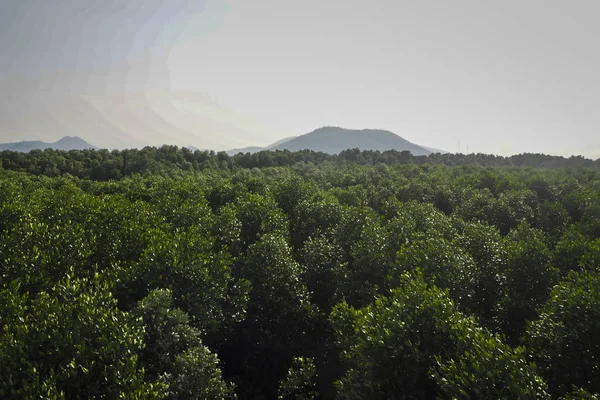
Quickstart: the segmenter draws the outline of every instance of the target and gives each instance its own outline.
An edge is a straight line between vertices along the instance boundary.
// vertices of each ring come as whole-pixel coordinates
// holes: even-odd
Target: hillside
[[[353,130],[336,127],[322,127],[312,132],[294,138],[271,148],[273,150],[284,150],[297,151],[306,149],[333,154],[337,154],[344,150],[348,149],[357,148],[361,150],[377,150],[381,151],[390,150],[394,150],[401,151],[408,150],[414,155],[429,155],[431,151],[412,143],[389,131],[373,129]]]
[[[54,149],[59,150],[72,150],[95,149],[97,147],[90,144],[81,138],[76,136],[75,137],[67,136],[55,142],[31,141],[25,141],[9,143],[0,143],[0,151],[8,150],[18,152],[27,152],[34,150]]]

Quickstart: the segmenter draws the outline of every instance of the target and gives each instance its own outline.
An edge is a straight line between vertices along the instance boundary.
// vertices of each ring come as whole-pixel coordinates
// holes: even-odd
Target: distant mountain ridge
[[[31,141],[26,141],[7,143],[0,143],[0,151],[8,150],[18,152],[28,152],[32,150],[43,150],[47,149],[64,150],[73,150],[96,149],[98,148],[90,144],[80,137],[74,136],[66,136],[55,142]]]
[[[428,155],[433,152],[429,149],[410,142],[392,132],[386,130],[372,129],[353,130],[339,127],[327,126],[315,130],[309,133],[299,136],[283,139],[269,146],[263,148],[257,147],[251,147],[240,149],[234,149],[227,152],[230,154],[235,154],[241,152],[257,152],[263,150],[290,150],[288,151],[310,150],[332,154],[338,154],[342,151],[349,149],[357,148],[360,150],[375,150],[384,151],[388,150],[409,151],[415,156]]]
[[[322,127],[304,135],[284,138],[266,147],[260,147],[256,146],[230,150],[226,152],[231,155],[239,153],[253,153],[265,150],[287,150],[292,151],[309,150],[333,154],[338,154],[346,149],[372,150],[387,151],[385,150],[410,151],[414,156],[426,155],[440,151],[412,143],[389,131],[374,129],[351,130],[338,127]],[[27,152],[38,149],[42,150],[46,149],[67,150],[99,149],[78,136],[66,136],[55,142],[33,141],[25,141],[0,144],[0,151],[8,150],[19,152]],[[190,151],[200,150],[193,146],[186,146]]]

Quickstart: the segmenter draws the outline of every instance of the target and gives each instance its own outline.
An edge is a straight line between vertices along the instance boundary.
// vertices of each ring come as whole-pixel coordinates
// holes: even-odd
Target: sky
[[[450,1],[434,0],[326,0],[106,0],[3,0],[0,4],[0,65],[4,90],[4,110],[12,109],[12,98],[23,93],[54,102],[66,95],[94,97],[93,105],[102,117],[110,116],[113,126],[127,126],[102,104],[115,103],[110,96],[140,93],[162,93],[173,104],[154,113],[188,133],[191,128],[176,117],[190,100],[180,93],[203,95],[203,106],[188,107],[186,113],[203,112],[211,118],[233,118],[237,128],[222,136],[210,131],[207,146],[223,149],[246,145],[265,145],[287,136],[306,133],[324,125],[387,129],[415,143],[454,152],[479,152],[507,155],[525,152],[600,157],[600,23],[600,3],[596,0],[458,0]],[[41,127],[30,125],[25,129],[8,110],[3,116],[16,135],[40,131]],[[9,138],[9,133],[0,133],[0,139]],[[190,139],[182,132],[180,142]],[[144,104],[165,103],[145,100]]]

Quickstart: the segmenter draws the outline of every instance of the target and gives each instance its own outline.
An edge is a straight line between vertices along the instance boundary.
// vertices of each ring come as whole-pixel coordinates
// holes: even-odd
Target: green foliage
[[[236,217],[240,221],[239,249],[232,249],[235,255],[245,252],[249,247],[260,239],[261,235],[271,233],[276,233],[284,236],[288,236],[288,222],[286,216],[277,207],[273,198],[250,194],[243,198],[239,198],[232,204]]]
[[[501,193],[496,197],[487,187],[479,191],[476,191],[458,207],[457,213],[466,221],[481,221],[497,227],[504,236],[512,229],[516,228],[521,221],[533,219],[534,213],[533,207],[537,201],[534,192],[527,190],[515,190]]]
[[[558,396],[563,395],[574,385],[594,393],[600,393],[600,346],[598,339],[600,332],[600,275],[596,272],[581,271],[568,274],[552,291],[549,301],[540,308],[540,317],[528,325],[526,340],[527,346],[546,377],[553,392]]]
[[[246,319],[236,326],[231,338],[222,348],[223,358],[231,369],[230,373],[240,379],[245,378],[240,384],[242,398],[273,398],[277,391],[277,383],[283,377],[293,356],[300,353],[306,342],[308,331],[311,327],[310,317],[313,312],[313,308],[309,301],[309,295],[305,285],[301,280],[301,267],[292,257],[290,248],[284,237],[275,234],[263,235],[260,240],[250,245],[245,256],[238,261],[237,273],[242,278],[250,282],[252,288],[249,297]]]
[[[336,242],[322,234],[315,237],[309,237],[305,242],[301,252],[301,259],[303,268],[302,275],[302,279],[306,284],[311,297],[311,301],[321,309],[328,313],[336,301],[336,296],[339,283],[347,269],[342,249]]]
[[[170,396],[175,399],[228,399],[235,398],[233,389],[222,380],[221,372],[218,366],[218,360],[216,355],[211,353],[209,349],[203,346],[199,346],[188,349],[176,357],[173,376],[170,380],[174,393]]]
[[[482,323],[486,326],[491,327],[495,326],[496,312],[496,306],[503,297],[506,289],[506,278],[505,274],[507,258],[505,242],[501,240],[499,232],[495,227],[478,223],[465,223],[461,228],[455,243],[458,247],[465,250],[473,259],[476,265],[477,275],[477,280],[473,289],[473,297],[469,307],[475,315],[479,316]]]
[[[336,298],[343,299],[356,306],[368,304],[382,289],[385,281],[386,273],[392,261],[387,255],[386,242],[387,233],[378,216],[369,209],[362,207],[344,208],[341,220],[331,231],[334,242],[338,245],[346,262],[342,266]]]
[[[136,398],[161,398],[164,391],[161,384],[146,380],[144,370],[139,367],[138,355],[143,345],[143,332],[139,322],[127,313],[117,310],[116,301],[111,295],[108,287],[91,281],[66,279],[57,282],[52,290],[40,292],[33,298],[15,293],[18,285],[2,291],[3,304],[1,313],[0,360],[0,393],[2,398],[20,398],[44,396],[59,398],[91,398],[100,397],[117,398],[121,396]]]
[[[537,318],[538,314],[536,309],[547,300],[550,290],[558,280],[559,272],[556,268],[550,266],[550,252],[545,243],[543,233],[529,226],[526,222],[522,222],[517,229],[513,230],[506,238],[507,259],[506,282],[506,288],[505,297],[498,303],[500,324],[510,343],[516,344],[524,332],[526,322]]]
[[[584,255],[590,251],[591,241],[586,236],[574,229],[570,229],[569,231],[565,232],[556,245],[552,253],[552,264],[561,271],[562,275],[574,270],[579,270],[581,267],[581,262]]]
[[[600,399],[600,396],[596,394],[592,394],[583,389],[575,387],[573,387],[573,390],[565,395],[566,396],[561,397],[561,399],[568,400],[596,400]]]
[[[549,239],[551,243],[555,243],[569,227],[570,221],[570,217],[566,209],[561,203],[554,201],[545,201],[540,204],[535,214],[534,226],[543,231]]]
[[[168,385],[169,397],[176,399],[221,399],[233,397],[233,389],[223,381],[218,358],[206,347],[202,343],[200,331],[190,326],[187,314],[181,310],[173,307],[173,300],[170,290],[157,290],[150,293],[145,299],[141,301],[135,313],[142,318],[145,328],[145,346],[141,354],[140,361],[145,367],[148,375]]]
[[[337,383],[339,399],[369,398],[376,399],[393,398],[432,398],[439,396],[450,398],[547,398],[544,382],[536,375],[534,366],[527,363],[524,358],[524,348],[513,349],[503,343],[500,338],[477,326],[474,320],[457,311],[453,303],[444,291],[426,284],[421,273],[412,276],[404,275],[400,287],[392,291],[389,297],[381,297],[367,307],[357,310],[343,303],[335,307],[331,317],[337,340],[348,366],[346,373]]]
[[[428,237],[418,237],[401,246],[397,256],[395,265],[388,278],[388,287],[396,287],[402,279],[402,274],[419,268],[426,282],[439,287],[449,290],[451,298],[460,306],[467,310],[474,308],[474,297],[476,284],[479,279],[477,267],[471,256],[442,238]]]
[[[166,147],[119,151],[36,151],[29,153],[0,152],[0,398],[299,398],[547,398],[545,385],[530,362],[535,360],[554,397],[593,398],[598,391],[596,290],[600,263],[600,163],[578,157],[568,159],[530,154],[505,158],[478,154],[414,157],[409,153],[349,150],[335,156],[309,151],[229,155]]]
[[[343,209],[338,200],[331,196],[314,196],[312,199],[303,201],[298,204],[295,211],[293,223],[291,228],[292,234],[292,245],[299,246],[309,238],[325,233],[337,225],[340,221],[342,217]]]
[[[172,291],[177,306],[185,311],[192,319],[194,325],[206,332],[213,332],[225,325],[229,326],[236,321],[243,319],[246,295],[243,291],[235,295],[229,292],[230,285],[245,285],[232,277],[230,266],[230,260],[227,254],[212,252],[213,243],[195,227],[189,231],[170,234],[158,232],[144,252],[139,262],[133,266],[128,280],[123,282],[123,291],[127,291],[133,301],[145,296],[147,290],[167,288]]]
[[[278,399],[285,400],[310,400],[315,399],[319,396],[316,390],[316,380],[317,372],[313,360],[309,358],[299,357],[295,357],[289,370],[285,378],[280,382],[278,392]]]
[[[549,399],[546,382],[537,374],[536,366],[526,361],[525,347],[511,348],[504,344],[500,338],[480,329],[474,329],[468,326],[461,327],[467,332],[467,345],[464,351],[446,363],[439,357],[433,375],[439,386],[440,397],[448,399],[506,399],[510,398],[527,399]]]

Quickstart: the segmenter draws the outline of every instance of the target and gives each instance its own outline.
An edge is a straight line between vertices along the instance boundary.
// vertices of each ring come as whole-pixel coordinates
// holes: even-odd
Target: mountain
[[[299,136],[293,136],[282,139],[265,147],[260,147],[256,146],[234,149],[227,151],[228,155],[234,155],[238,153],[253,153],[265,150],[284,150],[297,151],[305,149],[333,154],[337,154],[344,150],[348,149],[357,148],[361,150],[377,150],[381,151],[390,150],[394,150],[401,151],[408,150],[414,155],[427,155],[435,152],[446,153],[440,150],[425,147],[414,144],[389,131],[373,129],[354,130],[337,127],[323,127],[306,134]]]
[[[40,141],[25,141],[0,144],[0,151],[8,150],[18,152],[28,152],[32,150],[42,150],[46,149],[65,150],[73,150],[96,149],[98,148],[90,144],[81,138],[77,137],[66,136],[59,140],[51,143]]]
[[[381,151],[390,150],[404,151],[407,150],[416,156],[429,154],[432,152],[425,148],[412,143],[389,131],[373,129],[353,130],[336,127],[322,127],[310,133],[293,138],[270,148],[273,150],[284,150],[297,151],[306,149],[333,154],[337,154],[344,150],[348,149],[357,148],[361,150],[377,150]]]

